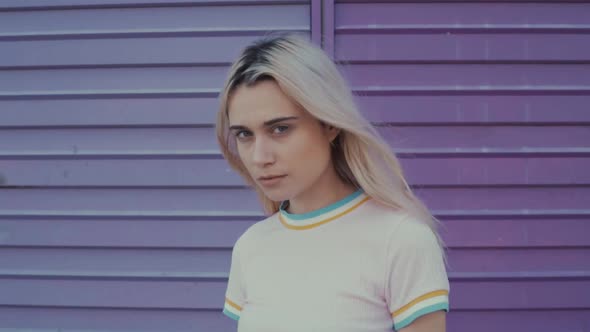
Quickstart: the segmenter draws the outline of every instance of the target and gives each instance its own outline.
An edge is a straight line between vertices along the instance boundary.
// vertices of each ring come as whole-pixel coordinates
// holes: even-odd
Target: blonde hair
[[[255,189],[266,213],[273,214],[279,210],[280,202],[271,201],[255,183],[237,153],[234,140],[229,133],[228,101],[233,91],[242,84],[253,85],[263,80],[270,79],[275,81],[283,92],[295,103],[323,123],[341,129],[332,146],[332,161],[339,177],[356,188],[360,188],[368,195],[382,204],[408,213],[429,226],[437,237],[439,245],[444,249],[444,244],[437,231],[440,222],[432,215],[428,209],[413,193],[405,178],[400,164],[390,147],[382,138],[370,122],[363,117],[356,106],[350,89],[333,62],[321,49],[310,42],[302,35],[280,33],[267,36],[256,41],[244,49],[239,57],[232,65],[220,96],[220,107],[217,117],[216,132],[221,151],[231,167],[239,173],[249,185]]]

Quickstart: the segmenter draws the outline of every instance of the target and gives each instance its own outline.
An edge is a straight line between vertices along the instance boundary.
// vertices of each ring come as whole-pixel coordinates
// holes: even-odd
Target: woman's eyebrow
[[[298,117],[296,116],[290,116],[286,117],[281,117],[269,120],[264,122],[263,125],[267,127],[283,121],[298,119]]]
[[[287,117],[280,117],[269,120],[264,122],[262,126],[268,127],[280,122],[290,120],[294,120],[299,118],[296,116],[289,116]],[[228,128],[231,130],[243,130],[248,129],[246,126],[240,125],[233,125]]]
[[[229,130],[248,130],[248,128],[244,126],[240,125],[233,125],[229,127]]]

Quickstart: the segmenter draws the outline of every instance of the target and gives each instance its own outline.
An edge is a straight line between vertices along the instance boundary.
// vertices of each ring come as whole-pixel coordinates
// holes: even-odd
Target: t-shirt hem
[[[240,317],[240,314],[242,307],[237,304],[229,299],[230,298],[226,298],[225,300],[223,312],[225,315],[237,321]]]
[[[393,328],[397,331],[409,325],[418,318],[424,315],[441,310],[448,312],[449,310],[449,306],[448,302],[440,302],[442,303],[433,304],[429,306],[423,308],[413,313],[406,318],[398,322],[394,322]]]
[[[240,318],[240,316],[233,313],[229,311],[225,308],[223,310],[223,314],[236,321],[238,321]]]

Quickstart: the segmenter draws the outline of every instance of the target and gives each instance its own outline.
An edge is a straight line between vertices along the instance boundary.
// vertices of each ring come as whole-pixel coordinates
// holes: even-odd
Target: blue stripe
[[[234,320],[238,321],[240,318],[241,317],[231,312],[224,308],[223,310],[223,314],[224,314]]]
[[[364,190],[360,189],[339,201],[320,209],[313,211],[305,213],[299,214],[291,214],[284,210],[284,206],[286,201],[283,201],[280,206],[280,210],[283,215],[291,219],[296,220],[303,220],[313,218],[329,212],[341,207],[350,202],[362,194]]]
[[[442,310],[449,311],[449,307],[448,302],[444,302],[442,303],[434,304],[430,306],[424,308],[416,312],[402,321],[398,324],[393,326],[395,330],[400,330],[400,329],[405,327],[411,323],[416,319],[421,316],[440,310]]]

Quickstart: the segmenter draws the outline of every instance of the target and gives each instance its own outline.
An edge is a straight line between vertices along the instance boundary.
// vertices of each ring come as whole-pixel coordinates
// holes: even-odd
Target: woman
[[[330,59],[323,51],[302,37],[292,34],[281,34],[264,38],[245,48],[232,67],[220,97],[220,109],[217,120],[217,136],[224,156],[232,167],[255,189],[269,217],[251,226],[235,243],[223,313],[238,321],[239,332],[288,331],[356,332],[397,330],[406,332],[444,331],[449,288],[442,242],[436,232],[437,221],[423,204],[414,196],[405,179],[397,159],[369,122],[357,110],[349,88]]]

